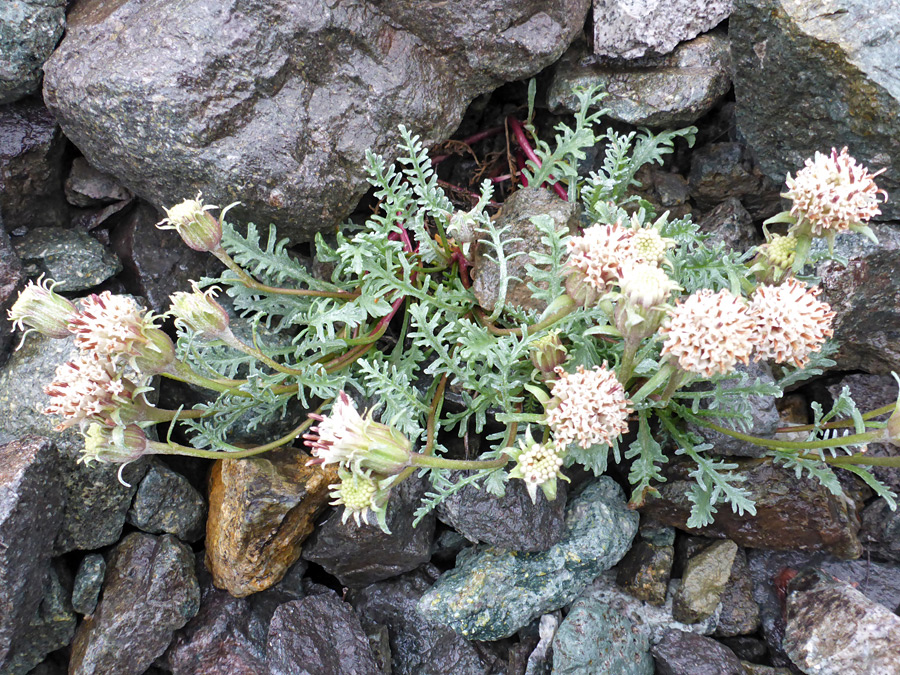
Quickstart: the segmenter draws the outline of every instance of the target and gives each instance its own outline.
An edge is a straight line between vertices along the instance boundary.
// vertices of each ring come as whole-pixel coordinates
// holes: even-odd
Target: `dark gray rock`
[[[635,543],[617,566],[617,584],[637,599],[656,605],[664,605],[671,573],[674,553],[674,548],[671,544],[659,546],[643,539]]]
[[[138,488],[130,510],[127,515],[127,521],[136,527],[151,534],[172,534],[187,542],[193,542],[202,538],[205,530],[206,505],[203,497],[184,477],[160,463],[154,463],[148,469]]]
[[[6,0],[0,8],[0,53],[2,57],[0,64],[0,104],[9,103],[38,90],[42,74],[42,65],[50,55],[65,30],[65,0]]]
[[[366,148],[394,156],[400,122],[424,137],[426,146],[446,139],[458,125],[470,100],[502,83],[527,77],[556,61],[583,25],[589,0],[500,0],[421,4],[406,1],[339,3],[312,0],[299,8],[288,0],[259,4],[238,0],[183,3],[173,0],[148,5],[140,0],[123,1],[112,8],[101,0],[79,2],[68,16],[67,36],[45,67],[44,96],[69,137],[94,167],[118,177],[126,187],[157,206],[170,206],[202,190],[211,203],[244,202],[238,217],[281,226],[280,233],[300,241],[332,227],[348,215],[368,188],[362,164]]]
[[[734,142],[715,142],[699,148],[692,153],[689,183],[692,197],[701,209],[710,210],[730,198],[739,199],[754,218],[762,219],[781,211],[780,184],[772,181],[762,173],[754,159],[742,144]]]
[[[423,616],[447,625],[472,640],[494,640],[509,636],[542,614],[558,609],[576,598],[592,579],[618,562],[629,548],[638,526],[638,514],[627,509],[621,488],[610,477],[604,476],[591,483],[569,501],[566,516],[566,532],[562,540],[546,552],[520,554],[483,546],[464,550],[457,558],[455,568],[447,572],[420,600],[419,609]]]
[[[14,104],[0,107],[0,213],[5,229],[10,232],[44,226],[62,226],[66,224],[66,206],[62,190],[65,140],[53,116],[40,101],[28,99]],[[5,4],[1,12],[9,6]]]
[[[127,675],[144,673],[157,657],[163,653],[171,641],[174,631],[180,628],[198,612],[200,601],[200,589],[194,570],[194,557],[190,549],[169,534],[158,537],[142,533],[133,533],[123,539],[110,556],[102,597],[93,615],[86,617],[79,627],[72,648],[70,672],[76,675],[119,673]]]
[[[417,570],[397,578],[377,583],[351,593],[350,601],[360,615],[363,628],[372,636],[386,626],[389,637],[390,656],[389,665],[392,675],[419,675],[426,672],[432,675],[485,675],[496,672],[492,659],[480,652],[476,644],[465,639],[452,629],[421,616],[417,611],[417,602],[440,574],[432,565],[426,565]]]
[[[609,117],[629,124],[668,127],[692,123],[709,111],[730,89],[730,56],[728,38],[722,33],[711,33],[680,44],[672,54],[625,61],[588,56],[585,43],[578,43],[569,50],[557,66],[548,93],[548,106],[552,112],[575,112],[578,106],[575,87],[601,86],[610,95],[603,100],[602,107],[609,110]]]
[[[123,268],[118,259],[97,240],[84,231],[51,227],[34,228],[23,236],[11,240],[25,267],[25,272],[31,277],[45,276],[57,282],[56,290],[60,292],[83,291],[99,285],[119,272]]]
[[[79,157],[74,160],[65,182],[65,191],[67,202],[75,206],[86,207],[131,200],[132,196],[130,192],[124,188],[112,176],[94,168],[83,158]]]
[[[366,636],[358,618],[350,607],[332,594],[322,594],[283,604],[277,609],[269,626],[267,658],[270,675],[292,675],[299,672],[327,674],[340,672],[349,675],[378,675],[382,672],[377,666]]]
[[[767,652],[767,648],[764,641],[754,637],[738,636],[740,637],[723,638],[719,641],[730,649],[744,662],[750,662],[757,663],[762,661],[766,658]]]
[[[92,614],[96,607],[106,571],[106,562],[101,554],[93,553],[85,556],[81,561],[74,580],[72,595],[72,605],[74,610],[85,615]]]
[[[900,28],[900,17],[892,0],[823,0],[813,3],[802,0],[736,0],[729,25],[734,63],[738,127],[756,154],[764,171],[780,185],[789,171],[793,176],[815,152],[848,146],[851,154],[874,170],[900,162],[900,104],[894,67],[900,58],[900,47],[894,37]],[[880,177],[879,184],[890,193],[896,192],[900,184],[894,170]],[[881,207],[886,216],[894,217],[899,213],[896,199]]]
[[[812,568],[803,571],[791,581],[788,587],[784,649],[794,663],[805,672],[826,675],[863,675],[900,672],[900,619],[889,609],[868,599],[865,595],[845,582],[836,580],[821,570]]]
[[[74,428],[59,432],[53,429],[59,420],[43,413],[48,401],[42,387],[54,380],[56,368],[78,354],[71,338],[58,340],[32,333],[21,348],[16,351],[0,374],[0,442],[6,442],[28,434],[42,435],[52,439],[60,460],[58,471],[66,494],[64,519],[56,540],[55,553],[62,553],[78,549],[92,550],[115,543],[120,538],[126,515],[137,486],[147,467],[143,459],[127,465],[122,472],[123,484],[118,481],[119,466],[96,464],[88,466],[79,461],[84,447],[83,437]]]
[[[723,244],[728,250],[745,251],[751,247],[763,243],[764,239],[754,224],[752,216],[743,206],[740,200],[734,197],[728,197],[700,220],[699,228],[702,233],[710,235],[709,244]]]
[[[62,521],[65,496],[59,476],[60,463],[50,441],[46,438],[26,437],[0,446],[0,670],[11,666],[15,659],[20,641],[27,640],[30,624],[38,609],[43,597],[46,578],[50,573],[50,561],[53,543]]]
[[[672,51],[680,42],[691,39],[713,28],[728,17],[732,8],[732,0],[671,0],[664,2],[657,0],[594,0],[594,50],[595,54],[631,59],[642,57],[646,52],[666,53]]]
[[[319,564],[346,586],[359,587],[408,572],[430,559],[435,523],[434,515],[429,514],[416,527],[412,526],[413,515],[430,484],[425,481],[411,477],[392,490],[387,512],[387,524],[392,534],[386,534],[375,524],[356,525],[351,519],[342,524],[342,512],[336,509],[324,522],[320,523],[304,546],[302,554],[303,559]]]
[[[745,671],[736,655],[722,644],[707,637],[688,632],[673,630],[667,633],[663,640],[652,648],[651,652],[656,663],[656,672],[660,675],[745,675]]]
[[[739,549],[734,559],[730,576],[721,597],[721,608],[715,634],[718,637],[749,635],[755,633],[760,625],[760,615],[759,608],[753,596],[753,583],[744,549]]]
[[[478,487],[469,485],[456,492],[436,509],[438,518],[471,541],[489,544],[498,548],[523,552],[546,551],[563,537],[565,526],[564,515],[567,498],[567,483],[559,482],[556,500],[548,501],[542,492],[538,493],[536,503],[532,502],[523,481],[509,481],[503,497],[497,497]]]
[[[732,541],[724,540],[713,543],[689,559],[685,567],[681,583],[674,596],[673,617],[682,622],[692,624],[709,618],[720,604],[726,586],[730,577],[734,561],[738,548]]]
[[[862,525],[859,536],[867,555],[876,560],[900,563],[900,512],[891,509],[888,503],[883,499],[878,499],[866,506],[862,513]]]
[[[7,352],[11,345],[13,333],[12,323],[5,319],[9,310],[18,297],[18,293],[25,287],[26,279],[21,263],[12,246],[9,236],[3,227],[2,219],[0,219],[0,315],[4,320],[0,320],[0,365],[6,360]]]

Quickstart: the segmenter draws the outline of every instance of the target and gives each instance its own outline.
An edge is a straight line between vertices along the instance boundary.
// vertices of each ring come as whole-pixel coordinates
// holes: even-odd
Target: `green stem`
[[[628,397],[633,404],[639,403],[655,392],[664,383],[674,376],[677,368],[671,363],[667,362],[633,394]]]
[[[880,429],[826,440],[804,442],[786,441],[781,441],[773,439],[762,438],[728,429],[703,418],[693,417],[693,421],[698,424],[714,430],[736,439],[752,443],[759,446],[775,449],[799,451],[842,447],[852,445],[859,445],[871,442],[876,442],[883,439],[884,430]]]
[[[897,403],[892,403],[880,408],[872,410],[862,415],[862,420],[868,420],[883,415],[891,413],[895,410]],[[815,430],[817,427],[811,424],[777,428],[775,433],[807,432]],[[822,425],[821,429],[851,428],[855,426],[854,420],[850,419],[844,419]]]
[[[231,333],[225,341],[228,345],[246,354],[255,358],[278,372],[290,375],[304,375],[307,371],[300,369],[295,369],[281,364],[269,357],[257,348],[246,344]]]
[[[527,326],[527,330],[532,334],[549,327],[574,311],[579,307],[567,296],[560,296],[568,298],[569,301],[561,303],[561,307],[555,312],[534,324]],[[499,328],[489,320],[482,309],[476,306],[474,312],[479,320],[492,334],[500,336],[507,335],[521,335],[523,328]]]
[[[423,455],[433,455],[436,432],[436,424],[443,402],[444,393],[448,377],[445,373],[439,382],[432,400],[429,415],[427,420],[426,445],[423,451]]]
[[[250,394],[236,388],[246,383],[246,380],[220,379],[212,379],[201,375],[182,362],[176,361],[173,365],[173,370],[161,373],[165,377],[178,381],[197,385],[210,390],[224,393],[225,392],[238,396],[250,398]]]
[[[825,462],[831,465],[839,466],[844,464],[857,465],[884,466],[885,467],[900,467],[900,457],[896,456],[892,457],[884,457],[868,456],[862,453],[852,455],[835,457],[828,457],[824,458]],[[817,455],[810,458],[821,459]]]
[[[635,365],[634,360],[640,345],[640,341],[629,338],[625,338],[623,354],[619,367],[619,371],[617,375],[618,379],[623,385],[627,385],[633,374]]]
[[[454,470],[481,470],[499,468],[503,467],[509,462],[509,458],[505,455],[501,455],[498,459],[492,460],[456,460],[435,456],[414,453],[410,456],[413,467],[444,468]]]

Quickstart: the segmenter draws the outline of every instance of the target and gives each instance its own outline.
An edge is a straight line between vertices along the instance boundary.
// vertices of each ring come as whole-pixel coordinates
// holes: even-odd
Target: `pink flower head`
[[[117,417],[120,407],[131,404],[133,387],[124,379],[110,360],[91,353],[83,353],[71,361],[60,365],[56,371],[56,380],[45,387],[44,391],[52,398],[44,413],[62,416],[65,420],[55,428],[61,431],[76,424],[83,426],[90,420],[99,420],[105,423]]]

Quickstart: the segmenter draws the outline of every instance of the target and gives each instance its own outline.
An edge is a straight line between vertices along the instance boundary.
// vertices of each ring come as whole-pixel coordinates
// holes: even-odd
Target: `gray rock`
[[[73,160],[72,166],[65,182],[65,192],[68,203],[76,206],[87,207],[129,200],[133,197],[130,192],[124,188],[111,176],[94,168],[84,158],[80,157]]]
[[[877,560],[895,563],[900,562],[900,512],[891,509],[888,503],[883,499],[879,498],[866,506],[862,513],[862,526],[860,532],[860,540],[868,556]]]
[[[588,56],[584,43],[574,45],[558,64],[547,95],[549,109],[554,112],[576,112],[578,105],[575,87],[601,86],[610,95],[603,100],[602,107],[609,110],[609,117],[629,124],[668,127],[692,123],[709,111],[730,89],[730,56],[728,38],[722,33],[711,33],[678,45],[674,52],[665,56],[650,56],[637,60],[621,61]]]
[[[65,140],[53,116],[41,102],[31,99],[0,107],[0,212],[5,229],[10,232],[44,226],[62,226],[66,224],[66,205],[61,189],[63,177],[63,153],[65,149]],[[10,4],[5,3],[0,13]]]
[[[617,566],[617,584],[637,599],[656,605],[664,605],[670,580],[674,556],[674,547],[671,543],[653,543],[655,531],[651,531],[642,521],[640,529],[640,539],[634,543],[626,555]],[[658,528],[671,531],[674,541],[674,530],[670,528]]]
[[[900,58],[900,46],[894,38],[900,28],[900,18],[893,0],[821,0],[812,4],[806,0],[735,0],[728,30],[731,34],[738,127],[756,154],[764,171],[780,185],[789,171],[793,176],[815,152],[848,146],[851,154],[873,170],[888,166],[889,172],[879,178],[879,184],[893,195],[900,186],[892,166],[900,160],[900,91],[894,67]],[[900,212],[895,199],[881,207],[886,217],[896,217]]]
[[[436,518],[430,513],[416,527],[412,526],[413,514],[430,485],[427,481],[411,477],[392,490],[387,513],[387,524],[392,534],[386,534],[375,524],[356,525],[352,520],[342,523],[342,512],[336,509],[324,522],[320,523],[303,547],[302,558],[320,565],[346,586],[360,587],[411,571],[430,559]]]
[[[198,612],[200,601],[200,589],[194,570],[194,557],[189,548],[170,535],[158,537],[142,533],[132,533],[121,541],[110,557],[102,597],[93,615],[86,617],[78,628],[72,648],[70,671],[73,675],[119,673],[127,675],[144,673],[157,657],[161,655],[172,640],[172,635]]]
[[[784,649],[794,663],[807,673],[818,675],[863,675],[900,672],[900,619],[891,610],[868,599],[863,593],[817,569],[807,569],[792,580],[788,587]]]
[[[26,278],[21,263],[12,246],[9,236],[3,227],[2,220],[0,220],[0,317],[7,317],[7,313],[18,297],[18,293],[25,287]],[[12,323],[4,319],[0,324],[0,365],[6,360],[7,350],[11,345],[13,333]]]
[[[60,459],[58,473],[62,479],[66,495],[63,522],[55,543],[55,553],[62,553],[78,549],[91,550],[112,544],[120,538],[126,515],[137,486],[147,467],[143,459],[127,465],[121,473],[126,486],[118,481],[119,466],[96,464],[90,467],[78,461],[82,455],[84,440],[76,430],[55,431],[56,418],[42,414],[49,401],[42,389],[54,379],[56,367],[77,355],[72,338],[57,340],[32,333],[21,348],[16,351],[0,374],[0,442],[6,442],[27,434],[43,435],[52,440]]]
[[[106,571],[106,562],[101,554],[93,553],[85,556],[81,561],[74,580],[72,595],[72,605],[74,610],[82,614],[88,615],[93,613],[98,601]]]
[[[631,59],[640,57],[648,52],[666,53],[671,51],[682,41],[691,39],[711,29],[727,18],[732,10],[732,0],[594,0],[594,50],[595,54]]]
[[[50,55],[65,30],[65,0],[6,0],[0,8],[0,77],[0,104],[13,102],[38,90],[42,74],[42,65]]]
[[[741,661],[744,671],[744,675],[792,675],[794,671],[787,668],[776,668],[745,661]]]
[[[591,675],[601,673],[621,675],[654,675],[653,659],[649,653],[650,645],[647,636],[636,630],[631,621],[618,612],[602,602],[594,599],[579,599],[574,604],[560,626],[552,643],[554,675]]]
[[[689,559],[685,568],[681,583],[674,597],[673,610],[673,617],[682,622],[692,624],[709,618],[719,605],[726,585],[730,577],[733,564],[738,548],[732,541],[724,540],[712,544]]]
[[[714,142],[696,149],[692,154],[689,181],[691,195],[701,209],[712,209],[730,198],[739,199],[754,218],[763,219],[773,215],[781,210],[780,183],[774,182],[764,175],[754,158],[742,144],[735,142]]]
[[[764,641],[755,637],[739,636],[741,637],[724,638],[719,641],[724,644],[736,654],[744,663],[749,662],[757,663],[766,660],[767,648]]]
[[[419,610],[423,616],[450,626],[468,639],[493,640],[508,636],[540,615],[559,608],[576,598],[591,580],[617,563],[629,548],[638,526],[638,514],[627,509],[621,489],[611,478],[603,476],[569,501],[566,516],[566,533],[561,541],[546,552],[519,554],[482,546],[463,551],[457,558],[456,567],[446,573],[420,600]]]
[[[743,549],[739,549],[734,559],[730,576],[721,597],[721,608],[715,634],[718,637],[749,635],[755,633],[760,625],[760,615],[759,608],[753,596],[753,584],[748,565],[746,553]]]
[[[663,640],[652,648],[652,654],[655,661],[657,675],[745,675],[744,668],[735,654],[725,646],[707,637],[688,632],[674,630],[667,632]]]
[[[501,0],[419,4],[406,1],[339,3],[311,0],[299,12],[295,2],[280,0],[259,5],[238,0],[204,0],[186,5],[175,0],[147,4],[139,0],[126,0],[112,9],[102,0],[79,2],[68,17],[67,35],[45,67],[45,98],[69,137],[94,167],[118,177],[126,187],[157,206],[170,206],[202,190],[211,203],[244,202],[235,219],[279,224],[279,233],[300,241],[328,229],[348,215],[368,188],[362,163],[366,148],[395,157],[400,122],[424,138],[425,146],[445,140],[458,125],[470,100],[502,83],[528,77],[555,61],[583,26],[589,0]]]
[[[323,594],[284,604],[277,609],[269,626],[267,658],[270,675],[292,675],[298,672],[323,673],[345,673],[349,675],[378,675],[382,672],[377,666],[366,636],[358,618],[348,604],[341,601],[333,594]]]
[[[53,541],[61,526],[65,497],[59,476],[60,463],[50,441],[46,438],[27,437],[0,446],[0,671],[14,662],[20,640],[27,639],[30,623],[38,610],[44,591],[45,578],[49,575]]]
[[[755,226],[751,215],[743,206],[740,200],[734,197],[728,197],[700,220],[699,228],[702,233],[710,235],[709,244],[723,244],[727,249],[743,252],[753,246],[763,243],[763,238]]]
[[[186,542],[193,542],[202,538],[205,530],[206,504],[204,498],[184,477],[160,463],[154,463],[148,469],[138,488],[130,510],[127,515],[127,521],[139,529],[152,534],[172,534]]]
[[[31,229],[24,237],[13,238],[12,243],[25,266],[26,273],[32,278],[44,275],[58,283],[56,290],[60,292],[82,291],[95,287],[118,273],[123,267],[116,257],[99,242],[84,231],[51,227]]]

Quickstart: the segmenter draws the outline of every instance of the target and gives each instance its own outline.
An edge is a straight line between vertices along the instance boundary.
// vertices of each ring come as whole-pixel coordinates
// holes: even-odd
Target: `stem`
[[[157,423],[161,423],[170,422],[176,418],[180,419],[197,419],[208,415],[213,414],[214,410],[179,410],[161,409],[145,403],[138,403],[138,407],[141,413],[142,418]]]
[[[444,393],[448,377],[445,373],[439,382],[432,400],[430,412],[427,421],[426,434],[427,442],[422,454],[432,456],[434,452],[434,446],[436,426],[436,421],[439,415],[442,406]]]
[[[543,165],[532,147],[528,139],[523,126],[515,117],[508,117],[509,121],[516,139],[518,143],[528,158],[539,168]],[[568,201],[568,193],[557,183],[553,183],[551,186],[558,196],[565,201]],[[550,178],[555,180],[552,175]]]
[[[886,414],[892,413],[896,407],[896,402],[882,407],[863,414],[861,419],[868,420]],[[775,430],[775,433],[784,433],[812,431],[816,429],[815,425],[811,424],[786,427],[781,427]],[[851,428],[855,426],[853,419],[845,419],[821,425],[821,429]]]
[[[443,468],[455,470],[481,470],[499,468],[503,467],[510,461],[506,455],[502,455],[498,458],[494,460],[456,460],[435,456],[412,453],[411,460],[413,466],[433,468]]]
[[[619,366],[618,379],[623,385],[627,385],[634,371],[634,359],[640,346],[640,341],[628,338],[624,340],[624,347],[622,359]]]
[[[736,439],[746,441],[762,447],[785,450],[792,450],[801,451],[806,450],[825,449],[876,442],[883,439],[884,433],[882,429],[825,440],[805,442],[785,441],[780,441],[772,439],[762,438],[728,429],[702,418],[692,417],[694,422]]]
[[[571,313],[578,308],[571,299],[558,310],[549,316],[527,327],[530,333],[533,333],[547,328]],[[480,323],[486,327],[492,334],[500,336],[507,335],[521,335],[523,328],[500,328],[491,322],[481,308],[476,306],[473,310]]]
[[[667,362],[648,380],[633,394],[628,397],[634,405],[649,397],[660,386],[675,374],[675,366]]]
[[[186,364],[177,360],[173,365],[173,370],[160,373],[162,375],[171,379],[178,381],[197,385],[210,390],[224,393],[226,392],[236,396],[247,397],[252,397],[249,393],[237,389],[238,386],[246,383],[246,380],[218,379],[208,378],[197,373]]]
[[[832,465],[839,466],[844,464],[857,465],[863,465],[893,467],[900,467],[900,457],[896,456],[892,457],[884,457],[868,456],[861,453],[853,455],[823,458],[825,462]],[[812,456],[809,458],[822,459],[817,456]]]
[[[275,370],[282,373],[290,375],[303,375],[307,371],[300,369],[296,369],[280,364],[265,354],[257,348],[246,344],[231,333],[225,342],[230,346],[251,356]]]
[[[380,320],[373,330],[366,338],[361,338],[352,342],[361,341],[360,345],[327,363],[326,370],[329,373],[337,372],[350,365],[356,360],[372,348],[377,340],[384,335],[391,320],[399,309],[406,297],[402,296],[393,302],[391,312]]]

